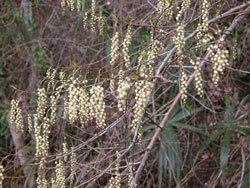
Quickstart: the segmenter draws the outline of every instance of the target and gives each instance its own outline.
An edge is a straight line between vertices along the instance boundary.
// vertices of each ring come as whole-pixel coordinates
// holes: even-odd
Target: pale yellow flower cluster
[[[226,66],[229,65],[229,60],[228,62],[229,56],[229,51],[223,46],[224,42],[224,40],[225,39],[221,38],[218,44],[213,45],[207,49],[210,51],[210,57],[213,64],[213,75],[212,79],[215,85],[219,84],[218,83],[220,74],[223,74],[224,71]]]
[[[197,72],[195,76],[195,85],[197,92],[200,97],[202,97],[204,92],[202,82],[201,69],[199,65],[200,65],[200,62],[199,61],[193,62],[195,61],[191,60],[191,64],[194,65],[195,72],[196,70]]]
[[[109,188],[120,188],[121,186],[121,176],[119,171],[120,165],[120,153],[118,152],[116,152],[116,155],[118,159],[118,163],[117,161],[116,166],[115,177],[111,177],[111,179],[109,181]]]
[[[14,126],[15,125],[20,131],[24,131],[23,119],[22,112],[22,111],[19,105],[20,105],[20,101],[18,100],[14,100],[14,98],[11,102],[10,118],[10,120]]]
[[[56,163],[56,167],[54,168],[56,168],[55,173],[56,173],[54,178],[52,178],[52,188],[64,188],[66,187],[66,183],[65,172],[63,165],[63,161],[62,160],[58,160],[60,161]]]

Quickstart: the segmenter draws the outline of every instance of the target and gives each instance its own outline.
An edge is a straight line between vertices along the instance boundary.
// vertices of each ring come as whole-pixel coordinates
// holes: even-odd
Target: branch
[[[171,113],[175,107],[181,97],[181,92],[179,92],[177,96],[175,98],[172,104],[167,112],[164,117],[159,126],[160,127],[157,127],[155,132],[148,145],[146,151],[140,164],[138,169],[137,169],[134,182],[137,183],[139,179],[141,173],[143,169],[148,158],[149,154],[155,143],[161,130],[164,126],[168,119]],[[236,17],[231,25],[226,31],[223,35],[223,36],[221,37],[225,39],[226,35],[230,34],[234,28],[235,28],[239,21],[240,21],[246,16],[242,14]],[[187,85],[190,85],[198,71],[195,71],[190,77],[187,83]],[[208,59],[210,55],[210,53],[208,52],[205,57],[203,61],[201,62],[200,66],[201,68],[204,64],[206,59]],[[250,6],[247,6],[249,7],[245,10],[246,12],[250,10]],[[175,51],[175,48],[174,48],[169,52]],[[159,75],[158,71],[160,72],[159,68],[157,72]],[[168,54],[167,58],[169,56]],[[191,35],[193,35],[192,33]],[[172,53],[168,53],[170,54]]]

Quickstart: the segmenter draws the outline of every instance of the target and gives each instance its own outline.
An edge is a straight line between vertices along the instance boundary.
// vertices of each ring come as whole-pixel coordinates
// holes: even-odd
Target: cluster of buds
[[[14,98],[11,102],[10,118],[11,123],[17,127],[20,131],[24,131],[23,119],[22,115],[22,111],[19,105],[20,103],[20,101],[18,100],[14,100]]]
[[[42,148],[43,143],[43,139],[40,132],[41,132],[41,128],[38,124],[38,115],[36,114],[34,114],[34,129],[36,144],[36,157],[38,157],[42,156],[43,153]]]
[[[136,101],[134,114],[134,118],[131,124],[131,130],[132,134],[135,132],[137,124],[139,123],[142,114],[143,116],[144,112],[147,103],[147,99],[149,96],[151,92],[152,88],[152,82],[145,80],[138,80],[135,84],[135,92],[136,96],[135,99]]]
[[[38,99],[37,104],[38,102],[37,107],[37,113],[40,120],[42,120],[45,115],[47,106],[47,99],[46,92],[44,88],[40,88],[42,89],[38,89]]]
[[[43,157],[40,162],[38,170],[38,176],[36,180],[37,184],[37,188],[47,188],[48,186],[48,181],[46,180],[44,171],[45,167],[45,163],[46,161],[44,157]]]
[[[131,188],[133,187],[133,180],[134,182],[133,173],[132,162],[130,162],[129,165],[129,170],[130,172],[128,178],[128,187]]]
[[[54,86],[55,88],[55,81],[56,69],[53,69],[51,67],[47,70],[46,74],[46,78],[48,81],[48,83],[47,87],[49,90],[51,86],[53,90]],[[51,69],[52,70],[52,74],[51,71]]]
[[[63,153],[65,156],[64,157],[64,161],[65,163],[68,162],[68,156],[64,154],[67,154],[68,152],[67,144],[66,139],[67,138],[64,138],[63,147]]]
[[[132,34],[131,31],[131,26],[128,26],[126,36],[123,42],[123,47],[122,51],[124,60],[125,62],[125,67],[128,68],[130,67],[130,57],[128,53],[129,53],[129,46],[131,43]]]
[[[63,10],[66,6],[66,0],[61,0],[61,7]]]
[[[210,53],[210,57],[213,64],[213,75],[212,79],[215,85],[217,85],[219,80],[219,74],[223,74],[224,71],[226,66],[229,65],[228,58],[229,58],[229,54],[228,50],[223,47],[224,39],[225,38],[220,38],[219,43],[212,46],[208,48],[208,50]]]
[[[39,126],[38,122],[38,118],[36,113],[34,116],[34,128],[36,144],[36,157],[40,157],[42,156],[44,157],[48,155],[49,144],[49,140],[48,142],[50,132],[49,127],[50,127],[49,120],[47,117],[44,117],[43,121]]]
[[[74,80],[73,81],[69,86],[69,93],[68,100],[69,102],[68,107],[68,111],[69,119],[70,123],[74,123],[77,119],[78,111],[79,102],[78,104],[78,87],[76,86],[76,82],[78,81]]]
[[[28,132],[31,133],[32,133],[33,124],[32,121],[32,114],[28,114],[27,120],[28,122]]]
[[[182,71],[181,72],[181,94],[182,94],[181,98],[182,98],[183,105],[185,105],[187,100],[187,89],[188,85],[187,84],[188,78],[184,70]]]
[[[4,188],[3,187],[4,173],[3,175],[4,171],[4,168],[1,164],[0,167],[0,188]]]
[[[58,160],[60,161],[56,163],[55,178],[52,178],[52,188],[65,188],[66,186],[66,181],[65,174],[63,166],[63,162],[62,160]]]
[[[111,179],[109,181],[109,188],[115,188],[113,187],[117,188],[121,188],[121,176],[119,172],[120,164],[120,153],[118,152],[116,152],[116,154],[118,161],[116,164],[116,166],[115,177],[111,177]]]
[[[88,12],[86,11],[83,17],[83,28],[86,29],[87,27],[87,26]]]
[[[104,31],[105,21],[104,17],[100,17],[102,16],[98,17],[98,22],[99,20],[100,24],[99,34],[102,36]]]
[[[178,5],[177,8],[179,11],[176,17],[177,23],[180,23],[182,21],[180,19],[185,10],[189,7],[190,7],[191,1],[191,0],[183,0],[180,8]]]
[[[96,122],[97,122],[97,126],[100,128],[105,128],[106,124],[105,104],[104,99],[104,91],[103,87],[99,86],[93,86],[90,91],[91,95],[90,100],[90,118],[95,118]]]
[[[152,46],[150,50],[149,50],[147,59],[148,63],[147,65],[148,67],[148,76],[151,77],[153,76],[153,68],[155,61],[155,59],[160,50],[163,48],[162,43],[160,43],[160,41],[153,39],[153,35],[151,36]]]
[[[200,65],[200,62],[198,61],[194,62],[191,58],[191,61],[190,61],[193,66],[194,64],[194,68],[197,73],[196,72],[195,79],[195,85],[197,92],[200,97],[202,97],[204,92],[203,90],[202,79],[201,73],[201,69],[199,65]]]
[[[79,13],[81,9],[81,0],[77,0],[76,4],[77,8],[77,12]]]
[[[212,37],[208,32],[208,12],[209,4],[207,0],[204,0],[202,4],[201,12],[202,12],[201,18],[201,22],[199,24],[198,22],[197,33],[196,37],[198,42],[197,43],[196,49],[197,49],[201,46],[202,42],[204,45],[208,44],[208,43],[212,38]]]
[[[69,6],[70,6],[71,11],[74,11],[75,7],[74,6],[75,0],[69,0],[70,2]]]
[[[113,65],[114,65],[114,64],[118,58],[119,56],[119,52],[118,54],[119,48],[119,33],[117,32],[116,31],[112,38],[111,51],[111,57],[110,64]]]
[[[89,102],[89,94],[86,90],[85,88],[79,88],[78,93],[79,91],[79,111],[78,111],[80,119],[82,126],[84,126],[89,120],[90,119],[89,114],[90,103]]]
[[[182,51],[184,47],[185,43],[184,36],[184,28],[182,24],[180,23],[178,23],[177,34],[177,36],[173,38],[175,44],[177,48],[177,56],[178,56],[182,57],[183,55],[182,56]]]
[[[76,173],[75,166],[77,165],[77,161],[76,154],[77,153],[73,152],[73,146],[71,149],[72,153],[71,151],[70,163],[71,169],[71,173],[70,177],[71,177],[70,181],[70,185],[72,186],[74,179],[74,177]]]
[[[97,20],[97,16],[95,14],[96,0],[92,0],[91,7],[91,31],[94,32],[95,32],[95,25]]]
[[[123,74],[121,72],[120,75],[118,85],[118,107],[119,111],[125,111],[126,107],[126,99],[127,93],[131,85],[130,83],[130,79],[129,77],[123,78]]]
[[[53,95],[50,96],[51,103],[51,107],[50,122],[53,126],[54,125],[56,124],[56,97]]]
[[[173,14],[172,7],[169,1],[167,0],[158,0],[157,7],[157,13],[159,17],[159,19],[160,25],[163,20],[164,22],[164,18],[165,20],[169,20],[171,19]]]

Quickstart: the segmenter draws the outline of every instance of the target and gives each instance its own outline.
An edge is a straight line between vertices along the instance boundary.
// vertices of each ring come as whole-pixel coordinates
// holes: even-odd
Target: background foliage
[[[105,17],[104,33],[100,36],[101,22],[96,22],[96,32],[91,31],[91,1],[81,1],[81,11],[72,11],[68,8],[61,8],[61,0],[32,0],[27,25],[21,0],[12,1],[6,0],[0,2],[0,66],[0,163],[5,167],[3,187],[26,187],[28,179],[24,168],[32,164],[30,176],[38,177],[35,154],[35,139],[33,134],[27,131],[27,114],[36,114],[37,98],[37,88],[46,87],[49,81],[45,74],[51,67],[58,71],[54,80],[59,83],[59,71],[65,72],[67,79],[73,76],[86,79],[88,88],[95,84],[101,84],[105,89],[105,96],[107,119],[107,126],[113,125],[103,132],[103,136],[97,136],[102,132],[93,121],[82,128],[79,122],[71,124],[63,118],[63,112],[62,103],[58,102],[57,121],[55,126],[51,127],[51,133],[49,137],[49,152],[45,172],[46,179],[50,182],[55,175],[55,163],[56,157],[62,154],[62,143],[67,143],[69,149],[74,146],[78,164],[73,167],[77,174],[71,186],[70,179],[66,178],[66,187],[107,187],[111,177],[115,177],[116,151],[124,154],[121,158],[119,171],[121,175],[122,187],[127,187],[128,174],[135,175],[148,145],[161,121],[180,91],[180,69],[177,56],[174,52],[156,79],[152,78],[154,86],[142,119],[141,128],[142,140],[140,145],[137,139],[135,143],[130,149],[131,139],[131,133],[128,128],[133,118],[133,107],[135,94],[133,85],[127,97],[128,108],[125,113],[119,112],[116,106],[117,102],[117,93],[109,90],[109,80],[114,78],[116,88],[118,83],[118,71],[123,66],[124,62],[121,56],[114,66],[110,66],[111,39],[115,31],[119,32],[120,43],[125,36],[128,25],[132,27],[132,39],[129,51],[131,62],[131,67],[128,71],[133,81],[141,79],[138,74],[138,58],[141,54],[149,51],[151,47],[151,31],[154,31],[154,36],[163,43],[163,48],[157,56],[154,70],[156,71],[174,47],[173,41],[176,31],[176,16],[178,11],[177,7],[182,1],[175,0],[169,1],[173,8],[173,18],[162,25],[164,32],[160,32],[158,21],[159,17],[156,12],[157,1],[135,0],[96,1],[95,15]],[[196,94],[194,82],[188,87],[188,101],[185,106],[181,101],[176,105],[152,149],[137,183],[139,187],[249,187],[249,111],[250,107],[249,98],[249,75],[250,71],[249,58],[249,15],[238,23],[237,27],[228,35],[225,41],[225,47],[230,51],[229,64],[216,87],[212,82],[211,62],[207,61],[202,70],[202,77],[204,81],[204,95],[202,99]],[[219,29],[224,32],[240,14],[249,14],[249,1],[232,0],[226,1],[209,0],[209,20],[244,4],[248,4],[216,20],[209,25],[209,32],[215,32]],[[25,165],[21,163],[9,128],[8,115],[12,98],[21,100],[26,131],[23,137],[24,149],[28,157]],[[200,6],[203,1],[191,1],[191,5],[184,14],[183,23],[185,23],[185,37],[192,33],[197,27],[201,11]],[[201,59],[205,57],[205,46],[197,54],[194,49],[197,43],[196,39],[193,37],[186,42],[184,53],[184,67],[190,77],[193,68],[188,59],[193,53]],[[64,166],[66,177],[68,176],[72,167],[67,162]],[[87,28],[84,28],[83,18],[86,11],[89,15],[87,21]],[[129,169],[129,162],[132,162],[135,170]],[[62,99],[67,97],[67,91],[63,91]],[[54,91],[47,90],[48,97]],[[109,72],[116,72],[113,78]]]

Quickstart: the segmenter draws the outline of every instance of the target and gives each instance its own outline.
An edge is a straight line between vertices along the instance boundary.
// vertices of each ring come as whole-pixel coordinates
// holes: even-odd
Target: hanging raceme
[[[0,163],[0,188],[3,188],[4,172],[4,168]]]
[[[195,62],[191,59],[190,61],[192,65],[194,65],[195,72],[196,70],[197,72],[195,76],[195,85],[197,92],[197,94],[201,97],[202,97],[204,92],[202,82],[201,69],[199,65],[200,65],[200,61],[199,60]]]
[[[119,33],[117,32],[116,31],[112,38],[111,45],[111,55],[110,53],[111,58],[110,63],[112,67],[113,68],[116,61],[118,60],[119,56]],[[115,89],[114,79],[112,79],[114,76],[113,72],[111,75],[110,86],[110,90],[112,91],[116,90]]]
[[[38,88],[38,94],[37,107],[37,111],[38,117],[41,121],[45,115],[47,106],[47,97],[46,92],[44,88],[40,88],[39,90]]]
[[[133,167],[132,162],[129,162],[129,169],[128,182],[128,188],[132,188],[133,186],[134,177],[133,176]],[[130,171],[131,169],[131,173]]]
[[[208,14],[209,4],[207,0],[204,0],[202,4],[201,11],[201,16],[200,20],[202,20],[198,23],[196,39],[197,39],[196,51],[197,50],[201,47],[202,43],[205,45],[209,44],[208,43],[212,38],[212,37],[208,32]]]
[[[45,167],[45,163],[46,161],[44,157],[43,157],[40,162],[38,170],[38,174],[37,172],[38,175],[36,180],[37,184],[37,188],[47,188],[48,186],[48,181],[46,180],[44,171]]]
[[[180,80],[181,84],[181,91],[182,97],[181,95],[183,105],[185,106],[186,105],[187,97],[187,85],[188,87],[187,83],[188,79],[187,75],[184,70],[182,71],[181,72],[181,82]]]
[[[171,20],[173,13],[173,6],[171,6],[170,2],[167,0],[158,0],[157,5],[158,22],[159,25],[162,25],[162,22]],[[162,32],[162,29],[159,31]]]
[[[56,177],[52,178],[52,188],[65,188],[66,186],[66,182],[65,173],[63,165],[63,162],[60,158],[59,162],[56,162],[56,167],[54,168],[56,168],[55,172],[55,176]]]
[[[68,162],[68,156],[64,154],[67,154],[68,152],[67,144],[66,139],[66,137],[64,137],[63,148],[63,155],[65,155],[64,158],[63,158],[65,163]]]
[[[68,103],[69,101],[68,106],[68,111],[69,121],[70,123],[74,123],[77,119],[78,109],[79,104],[78,103],[78,94],[79,88],[76,86],[77,82],[76,80],[72,78],[72,82],[69,86],[69,90]]]
[[[122,52],[125,63],[125,67],[128,69],[130,66],[130,61],[129,50],[129,46],[131,43],[132,34],[131,31],[131,26],[128,26],[126,36],[123,42],[123,47]]]
[[[213,65],[213,74],[212,79],[215,85],[218,85],[219,77],[220,74],[223,74],[225,67],[229,65],[229,60],[228,62],[229,56],[229,52],[224,46],[224,39],[222,38],[220,38],[219,43],[214,45],[210,45],[212,46],[208,48],[209,53],[210,51],[210,57]]]
[[[116,166],[115,177],[112,176],[110,180],[109,181],[109,188],[115,188],[113,187],[117,188],[121,188],[121,176],[119,171],[120,165],[120,160],[121,162],[120,158],[120,154],[117,150],[116,155],[116,156],[118,160],[116,164]]]
[[[23,132],[24,130],[23,120],[22,111],[20,107],[20,101],[18,100],[13,99],[11,102],[10,118],[11,123],[17,127],[18,129],[19,130]]]
[[[89,113],[90,103],[89,101],[90,99],[88,91],[84,88],[80,87],[82,88],[79,88],[79,97],[78,101],[79,105],[79,109],[78,113],[81,123],[81,124],[83,128],[85,124],[90,120]]]
[[[93,117],[96,121],[98,127],[101,128],[105,128],[106,126],[106,117],[105,108],[104,95],[104,91],[103,87],[99,86],[93,86],[90,91],[91,96],[90,99],[90,118],[93,119]]]
[[[124,75],[122,70],[120,70],[119,75],[120,73],[118,84],[118,107],[119,111],[121,111],[125,112],[126,106],[126,99],[127,93],[129,89],[131,84],[130,83],[130,78],[128,77],[127,76],[124,80]]]
[[[95,15],[96,1],[96,0],[92,0],[91,7],[91,31],[94,32],[96,31],[95,24],[96,26],[97,16]]]
[[[70,181],[70,186],[74,185],[73,184],[74,179],[76,174],[75,166],[77,165],[77,161],[76,154],[77,153],[73,152],[73,146],[71,149],[70,164],[71,168]]]

